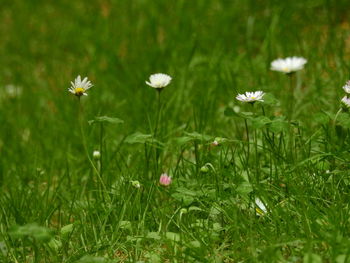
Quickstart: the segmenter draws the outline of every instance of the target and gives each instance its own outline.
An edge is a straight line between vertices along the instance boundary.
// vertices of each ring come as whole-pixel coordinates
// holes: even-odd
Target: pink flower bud
[[[166,173],[162,173],[164,174],[161,174],[159,181],[160,185],[165,186],[169,186],[171,184],[172,180],[170,176],[169,177]]]

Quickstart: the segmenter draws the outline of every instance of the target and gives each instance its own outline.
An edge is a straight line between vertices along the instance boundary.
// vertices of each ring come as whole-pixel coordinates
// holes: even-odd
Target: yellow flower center
[[[251,98],[252,100],[256,100],[256,97],[252,96]]]
[[[284,72],[289,72],[289,68],[285,67],[282,69]]]
[[[265,212],[259,208],[257,208],[255,209],[258,214],[263,215],[265,214]]]
[[[75,95],[78,96],[82,96],[85,91],[85,89],[80,87],[76,87],[78,88],[75,88]]]

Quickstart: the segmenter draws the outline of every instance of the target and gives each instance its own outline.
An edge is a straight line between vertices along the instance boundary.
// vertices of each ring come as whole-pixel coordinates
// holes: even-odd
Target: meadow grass
[[[348,0],[284,0],[230,0],[106,0],[84,1],[4,0],[0,9],[0,220],[0,262],[209,262],[332,262],[341,263],[350,262],[350,211],[349,138],[350,116],[346,108],[341,109],[340,99],[345,95],[342,87],[350,77],[350,25],[347,14],[350,7]],[[308,60],[304,69],[291,75],[270,71],[270,64],[275,58],[300,55]],[[163,89],[158,105],[157,91],[145,84],[151,73],[165,72],[173,78],[171,84]],[[94,85],[80,100],[67,91],[76,75],[87,76]],[[265,91],[264,101],[252,105],[239,102],[235,98],[238,93],[259,90]],[[163,172],[172,177],[170,186],[161,186],[158,179]],[[99,150],[101,157],[92,155]]]

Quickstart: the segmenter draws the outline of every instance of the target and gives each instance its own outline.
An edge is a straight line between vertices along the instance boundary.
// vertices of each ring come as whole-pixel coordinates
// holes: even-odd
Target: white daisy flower
[[[242,102],[246,102],[253,103],[257,101],[264,101],[263,98],[263,96],[266,94],[262,91],[257,91],[255,92],[247,92],[244,94],[238,94],[236,97],[236,99]]]
[[[350,94],[350,81],[346,81],[348,82],[344,85],[346,86],[343,86],[344,91],[349,94]]]
[[[157,73],[150,76],[149,81],[146,81],[146,84],[152,87],[157,89],[161,89],[165,87],[170,84],[170,83],[172,79],[169,75],[161,73]]]
[[[307,60],[305,58],[301,57],[297,57],[293,56],[295,57],[289,57],[282,59],[280,58],[275,60],[271,62],[271,70],[286,73],[286,74],[295,72],[304,68],[304,66],[307,62]]]
[[[346,96],[344,96],[341,100],[341,101],[345,107],[346,106],[348,108],[350,108],[350,98],[349,98]]]
[[[87,96],[88,94],[85,92],[93,86],[91,82],[89,81],[87,77],[85,77],[82,81],[80,75],[75,79],[74,84],[72,81],[71,84],[72,85],[68,90],[68,91],[75,95],[79,97],[83,95]]]
[[[255,201],[256,209],[255,207],[256,213],[256,215],[261,216],[267,213],[267,209],[264,203],[258,198],[256,198]]]

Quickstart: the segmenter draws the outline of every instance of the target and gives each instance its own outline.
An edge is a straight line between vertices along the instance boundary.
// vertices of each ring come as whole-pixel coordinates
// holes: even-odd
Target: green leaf
[[[105,116],[98,116],[100,117],[95,117],[95,119],[87,122],[91,125],[97,123],[105,123],[103,122],[114,124],[120,124],[124,123],[124,121],[118,118],[111,117]]]
[[[212,136],[207,135],[205,134],[201,134],[197,132],[193,132],[191,133],[185,132],[185,134],[193,140],[208,141],[212,139]]]
[[[158,232],[148,232],[146,237],[151,239],[160,240],[161,238]]]
[[[9,233],[9,234],[12,238],[17,239],[28,237],[31,237],[40,242],[46,243],[50,241],[52,238],[53,234],[51,229],[41,226],[40,226],[35,223],[31,223],[23,226],[17,226],[17,225],[10,228]]]
[[[197,141],[209,141],[213,139],[213,137],[205,134],[201,134],[197,132],[193,132],[191,133],[185,132],[185,135],[187,136],[177,137],[178,138],[174,139],[175,143],[176,143],[181,146],[186,144],[190,142]]]
[[[320,113],[316,113],[314,116],[315,123],[316,121],[319,124],[328,124],[330,120],[329,116],[324,113],[318,112]]]
[[[69,224],[67,225],[62,227],[60,231],[61,235],[66,236],[71,233],[74,229],[74,224]]]
[[[230,107],[226,107],[226,109],[224,111],[224,115],[228,117],[239,117],[239,115]]]
[[[125,140],[125,142],[131,144],[140,143],[142,144],[150,142],[154,142],[157,140],[154,140],[152,135],[150,134],[144,134],[140,132],[135,132],[135,133],[128,136]]]
[[[254,114],[251,112],[241,112],[237,114],[242,118],[247,119],[248,119],[252,118]]]
[[[77,263],[104,263],[111,262],[107,259],[102,257],[96,257],[88,255],[86,255],[76,262]]]
[[[337,120],[342,127],[346,128],[350,128],[350,115],[347,113],[340,113],[338,116]]]
[[[265,126],[267,125],[265,124],[271,123],[271,121],[268,117],[264,116],[259,116],[255,118],[253,118],[251,119],[252,123],[252,126],[257,129],[259,129]]]
[[[119,223],[119,227],[122,229],[126,229],[131,231],[132,229],[132,225],[130,221],[120,221]]]
[[[192,138],[188,136],[182,136],[184,137],[179,137],[174,139],[175,143],[181,146],[186,144],[194,140],[192,139],[194,138]]]
[[[200,248],[201,247],[201,243],[199,241],[195,240],[193,241],[189,241],[191,242],[187,243],[187,246],[193,248]]]
[[[244,195],[248,194],[253,191],[253,188],[249,182],[244,182],[240,184],[236,189],[236,190],[239,194],[243,194]]]
[[[349,263],[350,261],[350,256],[343,254],[342,255],[338,255],[336,258],[335,262],[338,263]]]
[[[166,238],[172,241],[179,242],[180,240],[180,235],[178,233],[170,232],[166,232],[165,237],[166,235]]]
[[[307,253],[309,254],[305,254],[303,259],[303,263],[322,263],[322,259],[319,255],[311,253]]]
[[[179,187],[175,190],[178,192],[184,195],[195,196],[199,195],[198,194],[197,192],[184,187]]]
[[[7,256],[8,252],[8,249],[6,243],[3,241],[1,241],[0,244],[0,254],[4,255],[2,256]]]
[[[187,206],[191,204],[195,201],[194,197],[186,195],[184,195],[180,193],[173,193],[171,196],[175,199],[183,203],[184,206]]]
[[[268,93],[264,95],[264,105],[272,105],[270,106],[278,105],[279,103],[279,101],[272,95],[274,94]]]
[[[145,257],[147,258],[147,262],[152,263],[158,263],[162,262],[161,257],[157,251],[149,251],[145,253]]]
[[[225,229],[221,226],[221,224],[217,222],[215,223],[213,223],[213,231],[218,232],[222,231],[223,230]]]
[[[59,240],[53,238],[49,243],[48,241],[48,245],[52,250],[57,251],[62,247],[62,242]]]
[[[195,206],[192,206],[188,208],[188,211],[202,211],[204,210],[200,208]]]
[[[271,122],[269,125],[269,130],[275,133],[278,133],[283,131],[287,131],[288,127],[288,121],[287,123],[284,119],[284,117],[275,117]]]

